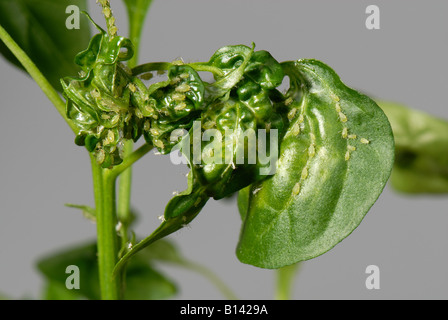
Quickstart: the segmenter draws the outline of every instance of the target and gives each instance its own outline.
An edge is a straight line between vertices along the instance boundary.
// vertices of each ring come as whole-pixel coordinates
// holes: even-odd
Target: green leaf
[[[406,107],[400,104],[391,102],[381,101],[378,103],[389,119],[394,133],[395,143],[395,161],[390,181],[393,188],[398,191],[409,193],[448,193],[448,121]]]
[[[280,145],[280,155],[274,175],[258,183],[252,184],[248,202],[248,208],[237,248],[237,255],[241,262],[265,268],[277,268],[316,257],[328,251],[350,234],[359,224],[381,193],[389,177],[394,157],[394,142],[389,122],[380,108],[369,98],[345,86],[333,70],[321,62],[314,60],[301,60],[283,63],[285,73],[289,76],[291,82],[285,103],[288,108],[289,127]]]
[[[100,294],[96,243],[88,243],[63,250],[42,259],[38,263],[38,268],[46,278],[47,282],[45,296],[50,299],[74,299],[85,298],[95,300],[101,299]],[[146,261],[142,259],[134,259],[128,266],[126,273],[126,287],[124,297],[126,299],[164,299],[170,297],[176,293],[176,286],[164,276],[158,272]],[[66,268],[71,265],[75,265],[79,268],[80,282],[80,288],[68,290],[65,285],[66,279],[70,275],[65,273]]]
[[[75,55],[88,44],[90,37],[90,31],[88,20],[81,14],[80,21],[80,29],[66,29],[66,19],[70,16],[66,12],[67,5],[77,5],[81,11],[86,9],[86,0],[74,0],[67,2],[56,0],[35,1],[31,0],[2,0],[0,4],[0,23],[12,37],[27,54],[53,86],[60,92],[62,89],[59,79],[68,74],[76,74],[79,69],[73,62]],[[19,62],[0,40],[0,53],[6,57],[9,61],[22,68]]]

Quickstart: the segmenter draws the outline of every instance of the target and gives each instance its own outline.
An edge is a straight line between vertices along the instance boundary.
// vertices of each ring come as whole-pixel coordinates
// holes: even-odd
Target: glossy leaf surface
[[[1,0],[0,5],[0,23],[27,54],[49,81],[58,91],[62,90],[59,79],[70,74],[76,74],[79,69],[73,62],[74,56],[86,46],[90,38],[90,30],[87,18],[80,15],[80,29],[66,29],[66,20],[71,15],[66,13],[67,5],[75,5],[81,10],[86,10],[86,0],[74,0],[66,3],[59,0],[36,1],[32,0]],[[10,61],[21,68],[22,66],[0,40],[0,52]]]
[[[288,116],[290,124],[280,146],[280,154],[276,172],[272,177],[252,185],[248,200],[242,196],[241,207],[248,204],[237,250],[237,256],[242,262],[265,268],[277,268],[319,256],[332,248],[351,233],[356,228],[382,191],[390,174],[394,156],[394,143],[391,129],[387,118],[373,100],[345,86],[333,70],[321,62],[314,60],[301,60],[282,64],[291,82],[285,103],[289,109]]]

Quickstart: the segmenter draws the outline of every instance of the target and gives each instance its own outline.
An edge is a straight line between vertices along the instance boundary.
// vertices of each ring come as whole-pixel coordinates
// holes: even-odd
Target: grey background
[[[187,61],[207,61],[216,49],[224,45],[256,42],[257,48],[270,51],[279,61],[307,58],[319,59],[333,67],[346,84],[378,97],[403,103],[409,106],[448,119],[446,106],[448,58],[448,1],[389,1],[334,0],[322,1],[280,1],[154,0],[145,28],[140,61],[170,61],[182,56]],[[0,292],[15,298],[38,297],[43,282],[33,266],[37,258],[54,250],[95,237],[95,225],[84,219],[78,211],[64,207],[64,203],[93,204],[89,159],[84,149],[74,146],[72,133],[34,82],[1,59],[0,64],[0,153]],[[448,295],[448,197],[408,196],[396,194],[388,186],[358,228],[346,239],[329,252],[304,264],[295,281],[293,299],[446,299]],[[181,249],[184,255],[212,269],[243,299],[272,299],[275,273],[239,263],[234,253],[241,225],[234,201],[210,201],[195,221],[187,228],[170,237]],[[133,205],[142,213],[135,230],[140,237],[148,234],[161,223],[158,219],[173,190],[184,190],[186,167],[172,165],[168,158],[150,153],[135,165],[133,187]],[[175,280],[181,290],[176,299],[221,299],[222,295],[200,275],[174,267],[162,265],[163,272]],[[365,268],[372,264],[379,266],[381,273],[381,289],[368,291],[365,286]],[[365,29],[366,7],[371,4],[377,4],[381,11],[381,30]],[[112,1],[121,35],[127,33],[127,23],[121,1]],[[91,0],[91,13],[103,25],[99,10]]]

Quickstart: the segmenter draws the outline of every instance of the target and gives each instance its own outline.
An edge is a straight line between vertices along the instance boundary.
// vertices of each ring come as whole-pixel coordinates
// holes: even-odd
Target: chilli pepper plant
[[[120,35],[108,0],[99,0],[106,23],[105,29],[92,21],[85,11],[82,19],[89,18],[96,32],[87,45],[85,34],[70,40],[67,50],[81,44],[87,46],[69,58],[75,60],[54,77],[55,71],[41,64],[44,53],[28,47],[5,15],[21,6],[30,11],[36,10],[36,5],[29,0],[1,2],[1,16],[0,38],[9,50],[1,49],[5,56],[18,61],[42,88],[75,134],[74,143],[85,148],[91,157],[95,202],[95,208],[79,206],[97,224],[97,243],[80,247],[66,255],[50,257],[41,261],[39,267],[49,281],[47,296],[54,297],[64,279],[57,278],[53,271],[69,264],[69,257],[89,271],[82,274],[90,285],[77,292],[81,296],[94,299],[157,298],[168,296],[171,289],[162,277],[145,262],[149,259],[169,260],[190,266],[163,238],[182,228],[195,219],[210,199],[219,200],[237,193],[242,226],[236,254],[241,262],[262,268],[279,269],[322,255],[348,236],[361,222],[384,188],[392,169],[395,151],[393,133],[387,117],[372,99],[346,86],[332,69],[321,61],[309,59],[279,62],[268,51],[256,49],[255,44],[223,46],[215,51],[208,61],[189,63],[180,60],[169,62],[153,62],[136,65],[141,29],[151,0],[125,1],[130,19],[130,37]],[[168,202],[160,226],[145,238],[138,239],[131,230],[133,217],[130,207],[131,165],[154,148],[162,154],[180,154],[189,168],[187,189],[176,195]],[[410,153],[399,152],[400,159],[409,158]],[[135,150],[134,142],[145,140],[141,146]],[[82,9],[86,1],[75,1]],[[211,80],[205,80],[204,74],[209,74]],[[286,83],[286,90],[279,88]]]

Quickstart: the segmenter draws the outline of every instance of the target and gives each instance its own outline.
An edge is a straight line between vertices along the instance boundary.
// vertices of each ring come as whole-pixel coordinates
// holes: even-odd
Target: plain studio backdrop
[[[448,4],[447,0],[417,1],[404,0],[388,1],[348,1],[188,0],[154,0],[144,27],[139,62],[170,61],[182,57],[186,62],[207,61],[216,49],[226,45],[256,43],[256,50],[267,50],[279,61],[307,58],[319,59],[332,67],[346,84],[381,99],[395,101],[443,118],[448,118],[446,102],[448,62]],[[76,210],[64,207],[65,203],[94,205],[89,159],[85,149],[75,146],[72,132],[34,82],[2,58],[0,64],[0,135],[1,155],[0,178],[0,292],[15,298],[38,298],[43,282],[35,267],[35,260],[51,252],[95,237],[96,227]],[[326,254],[304,263],[294,282],[293,299],[448,299],[448,196],[411,196],[398,194],[387,187],[358,228],[347,238]],[[190,226],[169,237],[180,249],[183,255],[212,269],[243,299],[273,299],[275,272],[240,263],[234,255],[241,224],[235,199],[225,201],[210,201]],[[173,191],[182,191],[186,186],[186,165],[172,165],[168,156],[157,156],[152,152],[135,164],[132,191],[132,204],[140,214],[135,230],[140,237],[146,236],[158,226],[160,216]],[[176,282],[180,290],[177,299],[222,299],[220,292],[199,274],[171,266],[159,265],[161,271]],[[380,30],[369,30],[366,26],[366,8],[373,4],[380,8]],[[380,271],[380,290],[366,289],[366,267],[376,264]],[[121,0],[112,2],[120,35],[127,35],[127,20]],[[89,0],[91,14],[98,23],[104,25],[98,6]]]

